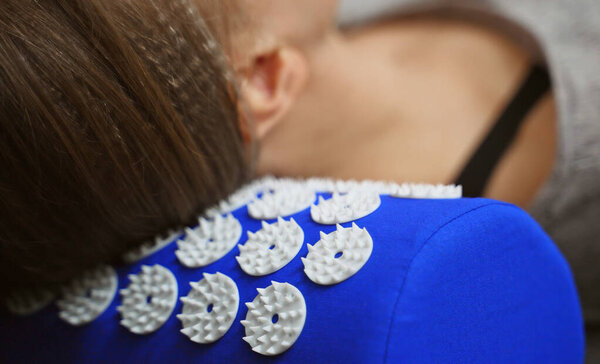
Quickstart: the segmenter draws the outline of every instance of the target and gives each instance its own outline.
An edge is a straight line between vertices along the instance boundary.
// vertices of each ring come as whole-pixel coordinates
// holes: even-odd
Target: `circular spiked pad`
[[[204,278],[198,282],[191,282],[191,289],[187,296],[181,298],[183,305],[182,313],[176,316],[182,323],[183,328],[181,332],[190,338],[191,341],[203,344],[211,343],[219,339],[228,331],[236,316],[239,304],[239,293],[236,284],[232,279],[225,275],[220,273],[212,274],[204,273]]]
[[[5,306],[11,313],[22,316],[30,315],[35,313],[47,306],[54,299],[55,295],[54,293],[48,290],[40,289],[32,289],[28,290],[16,291],[4,299]]]
[[[329,234],[321,233],[321,239],[312,246],[307,244],[309,252],[306,258],[302,258],[305,273],[313,282],[323,285],[329,285],[338,283],[347,279],[359,271],[369,258],[373,248],[373,242],[371,237],[365,228],[360,229],[353,223],[351,228],[344,228],[337,224],[337,230]]]
[[[307,314],[305,301],[301,292],[295,287],[288,283],[281,283],[272,281],[272,285],[264,289],[257,289],[259,293],[253,301],[246,304],[248,311],[245,320],[241,320],[246,335],[243,339],[251,345],[253,351],[263,355],[277,355],[290,348],[298,338],[303,328]]]
[[[163,237],[158,236],[153,240],[144,243],[136,249],[130,251],[123,255],[123,260],[128,263],[133,263],[139,261],[148,256],[168,245],[174,241],[178,236],[183,233],[180,231],[169,231],[167,235]]]
[[[128,287],[120,291],[122,298],[122,305],[117,308],[122,317],[121,324],[134,334],[147,334],[156,330],[162,326],[168,319],[176,303],[178,290],[177,286],[177,282],[173,274],[166,268],[160,265],[148,266],[143,264],[141,272],[135,275],[129,275],[130,283]]]
[[[194,229],[185,228],[186,235],[183,240],[177,240],[178,249],[175,253],[179,261],[185,266],[192,268],[205,266],[218,260],[228,253],[235,245],[241,237],[242,227],[238,220],[233,215],[229,214],[227,216],[217,215],[213,219],[199,218],[199,226]]]
[[[301,211],[309,207],[314,202],[315,196],[314,190],[310,189],[303,185],[298,183],[288,182],[274,189],[264,191],[261,197],[255,199],[248,204],[248,212],[250,216],[256,219],[273,219],[277,217],[283,217],[291,215]]]
[[[379,206],[381,201],[378,193],[360,189],[357,189],[345,194],[334,193],[330,199],[324,200],[322,196],[319,196],[318,205],[311,205],[311,217],[313,221],[323,224],[335,224],[349,222],[366,216],[375,211]]]
[[[59,317],[68,323],[76,326],[86,324],[94,320],[105,311],[112,301],[116,293],[118,282],[118,278],[114,269],[109,266],[104,266],[94,270],[86,272],[80,277],[71,281],[62,291],[62,298],[56,302],[57,305],[60,310]]]
[[[262,229],[254,233],[248,231],[248,241],[243,245],[238,245],[241,254],[236,258],[242,269],[249,275],[258,276],[270,274],[280,269],[289,263],[298,253],[302,245],[304,238],[304,234],[302,229],[292,217],[288,222],[279,217],[276,223],[269,224],[264,221],[262,223]]]

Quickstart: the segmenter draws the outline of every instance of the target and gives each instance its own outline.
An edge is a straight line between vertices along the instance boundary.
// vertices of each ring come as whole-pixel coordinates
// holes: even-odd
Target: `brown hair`
[[[217,30],[203,22],[197,7],[188,0],[1,0],[0,8],[0,283],[2,289],[34,284],[45,286],[60,282],[101,262],[111,262],[134,245],[176,226],[192,223],[197,215],[239,186],[249,175],[248,161],[251,157],[244,145],[239,125],[237,93],[220,46]]]

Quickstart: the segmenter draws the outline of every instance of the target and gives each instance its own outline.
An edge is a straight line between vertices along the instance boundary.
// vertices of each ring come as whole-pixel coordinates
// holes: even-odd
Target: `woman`
[[[63,281],[97,262],[114,260],[126,249],[171,227],[190,223],[195,216],[239,186],[248,174],[253,160],[251,134],[255,131],[264,149],[257,166],[260,172],[297,175],[306,174],[404,179],[403,175],[386,176],[376,169],[359,171],[346,161],[362,156],[362,165],[385,166],[374,147],[355,142],[356,149],[348,148],[348,141],[377,140],[392,129],[397,109],[392,93],[379,94],[363,89],[367,85],[387,88],[385,72],[377,76],[364,74],[356,79],[346,77],[365,65],[360,58],[348,58],[357,51],[332,26],[335,2],[240,2],[238,12],[224,12],[219,3],[200,2],[201,14],[188,1],[166,2],[12,2],[2,4],[3,92],[3,149],[4,169],[2,204],[3,277],[15,277],[3,281],[9,289],[25,284],[45,286]],[[400,144],[409,146],[422,143],[420,133]],[[428,177],[411,173],[414,177],[424,181],[445,179],[433,173]],[[225,24],[223,14],[236,14]],[[338,109],[341,101],[354,107]],[[568,278],[563,277],[565,289],[570,290]],[[578,326],[574,314],[570,323]],[[203,13],[209,24],[201,22]],[[414,155],[406,152],[409,161]],[[255,123],[251,128],[245,120]]]

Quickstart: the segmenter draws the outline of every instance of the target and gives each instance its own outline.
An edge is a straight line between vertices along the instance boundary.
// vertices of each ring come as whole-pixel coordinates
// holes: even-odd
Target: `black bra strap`
[[[546,67],[539,65],[534,65],[518,91],[499,117],[491,130],[461,172],[455,183],[463,185],[463,196],[468,197],[476,197],[481,196],[494,169],[503,155],[511,144],[518,130],[528,113],[539,100],[550,88],[550,79]]]

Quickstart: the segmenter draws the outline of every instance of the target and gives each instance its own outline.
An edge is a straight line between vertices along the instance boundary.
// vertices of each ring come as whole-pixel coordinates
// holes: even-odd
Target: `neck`
[[[369,139],[357,134],[357,140],[350,141],[356,162],[351,166],[339,164],[335,173],[348,177],[353,176],[408,181],[417,181],[433,183],[451,183],[493,122],[498,113],[513,95],[528,67],[527,55],[508,40],[487,29],[438,19],[434,20],[420,20],[382,24],[345,37],[348,52],[368,55],[364,62],[370,62],[367,73],[373,88],[372,93],[378,96],[381,113],[374,118],[360,120],[362,129],[369,130]]]
[[[491,30],[453,21],[417,19],[378,25],[347,34],[333,34],[310,58],[312,76],[306,91],[287,120],[264,141],[260,171],[282,175],[303,176],[324,176],[347,179],[377,179],[401,182],[452,183],[520,85],[529,67],[529,55],[508,40]],[[524,121],[523,127],[530,130],[525,136],[517,135],[517,146],[524,146],[518,154],[510,149],[508,162],[503,158],[500,166],[504,176],[499,183],[508,187],[500,191],[492,185],[486,196],[526,205],[552,169],[554,138],[535,138],[555,128],[551,102],[545,106],[545,112],[531,113],[537,122]],[[530,166],[525,174],[519,169],[525,159]],[[531,153],[532,147],[539,148],[540,153]],[[532,186],[524,192],[523,185]]]

